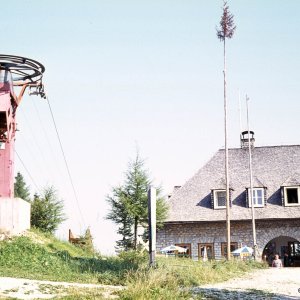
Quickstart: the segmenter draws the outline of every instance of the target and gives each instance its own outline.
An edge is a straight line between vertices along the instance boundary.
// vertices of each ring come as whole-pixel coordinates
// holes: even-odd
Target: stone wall
[[[198,244],[205,243],[212,243],[214,247],[214,254],[216,259],[221,259],[221,243],[226,243],[226,222],[207,222],[199,223],[165,224],[164,228],[157,232],[157,251],[159,251],[163,248],[172,244],[191,244],[191,253],[193,259],[198,259]],[[263,250],[269,241],[280,236],[287,236],[300,241],[300,219],[294,220],[277,220],[263,221],[265,220],[256,221],[256,229],[258,252],[262,255]],[[236,242],[238,247],[246,245],[252,247],[253,245],[252,224],[251,220],[247,221],[239,221],[231,222],[231,242]]]

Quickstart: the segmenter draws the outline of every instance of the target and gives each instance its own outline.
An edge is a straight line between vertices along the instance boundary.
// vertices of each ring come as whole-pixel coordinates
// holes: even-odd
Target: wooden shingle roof
[[[282,206],[281,192],[280,188],[283,186],[300,185],[300,145],[291,145],[289,146],[279,146],[257,147],[252,150],[252,163],[254,183],[253,187],[265,187],[267,195],[267,202],[265,207],[259,208],[255,208],[255,219],[271,219],[300,218],[300,206],[286,207]],[[186,222],[209,221],[222,221],[226,219],[226,209],[213,209],[211,205],[211,190],[224,188],[224,169],[224,150],[221,149],[189,180],[179,189],[173,194],[169,200],[169,216],[166,222]],[[229,167],[230,187],[232,190],[232,194],[231,220],[246,220],[251,219],[251,208],[247,207],[246,200],[246,190],[250,185],[248,154],[248,149],[236,148],[229,150]]]

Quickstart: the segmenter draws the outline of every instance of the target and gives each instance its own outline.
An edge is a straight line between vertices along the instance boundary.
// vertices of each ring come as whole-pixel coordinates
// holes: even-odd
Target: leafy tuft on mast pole
[[[231,249],[230,244],[231,246],[230,239],[230,194],[229,187],[228,154],[228,147],[227,142],[228,138],[227,123],[227,108],[226,85],[226,39],[230,39],[232,38],[236,28],[234,21],[233,15],[230,13],[229,8],[226,1],[223,1],[223,12],[220,23],[220,29],[217,28],[217,36],[222,43],[223,41],[224,49],[224,68],[223,72],[224,78],[224,120],[225,142],[225,170],[226,192],[226,219],[227,253],[227,259],[230,260]]]
[[[223,12],[220,23],[220,27],[219,31],[217,28],[217,36],[220,40],[221,41],[225,41],[225,38],[231,39],[232,38],[235,31],[236,27],[234,23],[234,16],[230,13],[229,8],[228,4],[227,6],[227,1],[223,1]]]

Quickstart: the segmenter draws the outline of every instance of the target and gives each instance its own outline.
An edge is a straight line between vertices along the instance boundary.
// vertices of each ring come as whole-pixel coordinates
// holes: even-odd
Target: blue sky
[[[85,220],[81,220],[59,149],[47,103],[37,97],[25,95],[18,114],[17,150],[39,189],[49,183],[55,186],[64,200],[68,219],[59,230],[58,235],[65,238],[68,227],[79,233],[90,225],[97,245],[102,253],[111,253],[116,236],[114,224],[104,220],[108,208],[105,199],[112,187],[121,183],[130,158],[134,157],[137,144],[156,184],[162,184],[165,194],[170,193],[174,185],[181,185],[189,178],[224,144],[223,125],[223,55],[222,45],[216,37],[216,30],[221,14],[222,1],[163,0],[159,1],[90,1],[15,1],[2,3],[1,10],[2,53],[18,55],[36,59],[45,65],[44,83],[56,120],[79,199],[79,205]],[[250,97],[250,116],[251,128],[256,132],[256,145],[299,144],[299,100],[300,36],[299,1],[260,0],[233,0],[228,2],[237,26],[236,35],[227,43],[229,127],[229,147],[238,147],[240,130],[238,106],[239,90],[242,103],[242,116],[245,126],[245,94]],[[23,173],[33,193],[36,188],[20,162],[16,159],[16,171]]]

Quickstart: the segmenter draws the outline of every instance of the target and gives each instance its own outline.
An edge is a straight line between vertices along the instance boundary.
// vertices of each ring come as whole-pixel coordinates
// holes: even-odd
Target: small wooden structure
[[[76,245],[80,245],[85,244],[85,242],[81,237],[75,236],[73,234],[70,228],[69,231],[69,242]]]

